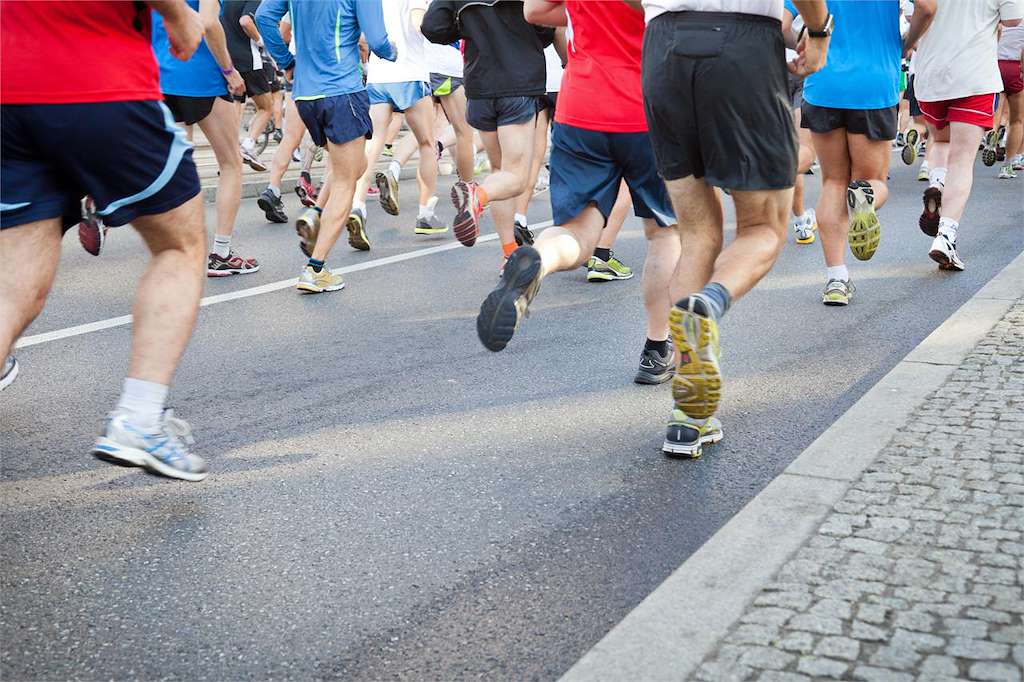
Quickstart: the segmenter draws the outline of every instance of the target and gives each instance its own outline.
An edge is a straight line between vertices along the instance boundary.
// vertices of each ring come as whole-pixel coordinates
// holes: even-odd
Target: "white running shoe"
[[[132,414],[123,410],[116,410],[109,414],[104,434],[96,442],[92,451],[97,458],[120,465],[144,467],[150,471],[168,477],[191,481],[202,481],[208,474],[207,465],[202,458],[189,452],[187,446],[193,443],[190,426],[184,420],[174,417],[171,409],[163,412],[162,422],[154,428],[144,428],[132,423]]]
[[[955,241],[951,240],[944,234],[940,232],[933,241],[929,255],[930,258],[939,264],[939,268],[943,270],[960,271],[965,271],[965,265],[958,255]]]
[[[16,378],[19,372],[19,364],[14,356],[7,356],[0,368],[0,392],[11,385]]]
[[[927,161],[923,161],[920,167],[917,178],[918,181],[929,181],[930,171]]]

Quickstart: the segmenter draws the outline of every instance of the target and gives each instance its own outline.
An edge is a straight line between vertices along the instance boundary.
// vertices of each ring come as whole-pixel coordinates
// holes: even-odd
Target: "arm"
[[[903,39],[903,57],[908,59],[918,42],[933,21],[936,11],[936,0],[916,0],[914,4],[914,12],[911,18],[909,28]]]
[[[801,76],[807,76],[820,70],[825,64],[830,38],[814,38],[805,33],[797,45],[798,58],[787,66],[794,75]],[[793,0],[795,5],[807,28],[817,30],[825,26],[829,13],[824,0]]]
[[[292,37],[292,24],[286,20],[281,20],[279,23],[279,31],[282,39],[286,45],[290,44]]]
[[[564,0],[526,0],[524,6],[524,18],[528,23],[545,26],[562,27],[567,26],[567,19],[565,9]]]
[[[568,61],[568,45],[566,31],[566,27],[560,27],[555,29],[555,34],[552,44],[561,61],[563,68],[565,67]]]
[[[788,8],[785,8],[783,12],[782,25],[782,31],[785,44],[788,49],[796,49],[796,36],[792,29],[795,16],[790,12]]]
[[[389,39],[385,26],[381,2],[356,2],[355,4],[358,25],[370,50],[382,59],[394,62],[397,58],[397,51],[395,46]]]
[[[266,48],[274,62],[284,71],[288,71],[294,67],[295,58],[288,50],[287,43],[283,40],[279,25],[283,16],[288,8],[288,0],[264,0],[257,11],[255,18],[256,24],[263,39]]]
[[[427,9],[420,27],[421,32],[430,42],[444,45],[452,43],[462,37],[453,7],[449,1],[435,0]]]
[[[189,60],[199,45],[203,37],[203,25],[199,14],[193,10],[182,0],[149,0],[148,5],[162,16],[169,39],[171,52],[174,57],[183,61]]]
[[[228,50],[224,31],[219,19],[220,5],[219,0],[200,0],[200,15],[204,24],[206,44],[221,70],[222,74],[227,82],[229,92],[236,96],[243,94],[246,89],[240,75],[234,67]]]

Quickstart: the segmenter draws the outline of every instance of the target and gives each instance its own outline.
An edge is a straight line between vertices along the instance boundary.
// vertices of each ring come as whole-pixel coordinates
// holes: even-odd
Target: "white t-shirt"
[[[544,52],[546,64],[546,92],[559,92],[563,74],[563,69],[561,60],[554,47],[549,45]]]
[[[447,76],[462,78],[464,71],[464,64],[463,57],[459,49],[450,45],[443,45],[427,42],[425,46],[426,61],[430,73],[435,73]]]
[[[998,44],[998,52],[997,56],[999,60],[1008,60],[1019,61],[1021,58],[1021,53],[1024,48],[1024,24],[1012,27],[1004,27],[1003,32]]]
[[[740,13],[765,15],[781,21],[784,4],[783,0],[643,0],[643,5],[645,9],[645,21],[648,22],[666,12],[693,11]]]
[[[422,34],[412,23],[410,14],[414,10],[427,10],[427,0],[386,0],[382,5],[386,30],[390,40],[396,44],[398,60],[394,62],[383,60],[371,53],[368,65],[367,83],[380,83],[429,82],[429,70],[426,59],[425,48],[426,41]]]
[[[936,14],[932,23],[920,42],[915,61],[915,94],[919,101],[928,102],[944,101],[981,94],[999,93],[1003,88],[997,61],[997,26],[999,21],[1017,19],[1024,16],[1024,0],[938,0]]]

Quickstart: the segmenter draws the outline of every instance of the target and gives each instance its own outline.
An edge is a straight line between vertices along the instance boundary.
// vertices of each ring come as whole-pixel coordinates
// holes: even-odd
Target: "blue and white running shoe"
[[[141,428],[131,422],[131,413],[121,410],[115,411],[109,414],[105,432],[96,442],[92,451],[97,458],[120,465],[144,467],[154,473],[169,477],[191,481],[202,481],[208,474],[207,465],[202,458],[189,452],[187,446],[193,443],[190,426],[183,420],[173,416],[173,412],[169,409],[164,411],[162,423],[154,430]]]

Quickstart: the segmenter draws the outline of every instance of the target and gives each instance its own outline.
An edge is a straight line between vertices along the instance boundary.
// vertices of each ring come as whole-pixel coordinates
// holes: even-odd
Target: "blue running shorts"
[[[317,146],[325,147],[328,141],[340,145],[361,137],[368,139],[372,136],[372,123],[369,116],[369,100],[365,90],[351,93],[308,100],[295,100],[296,108],[312,139]]]
[[[607,220],[617,198],[621,181],[625,179],[630,191],[636,217],[652,218],[663,228],[677,223],[663,180],[658,174],[655,156],[647,133],[612,133],[587,130],[564,124],[554,123],[550,164],[550,189],[554,223],[562,226],[577,216],[590,204],[594,204]]]
[[[432,95],[428,83],[416,81],[395,83],[371,83],[367,85],[367,92],[371,106],[378,104],[390,104],[393,110],[399,112],[404,112],[423,98]]]
[[[192,147],[162,101],[129,101],[67,104],[0,105],[3,135],[0,139],[0,230],[45,219],[60,218],[65,231],[81,220],[81,201],[86,195],[91,196],[105,225],[122,226],[139,216],[156,215],[172,210],[196,196],[200,190],[199,176],[192,158]]]

